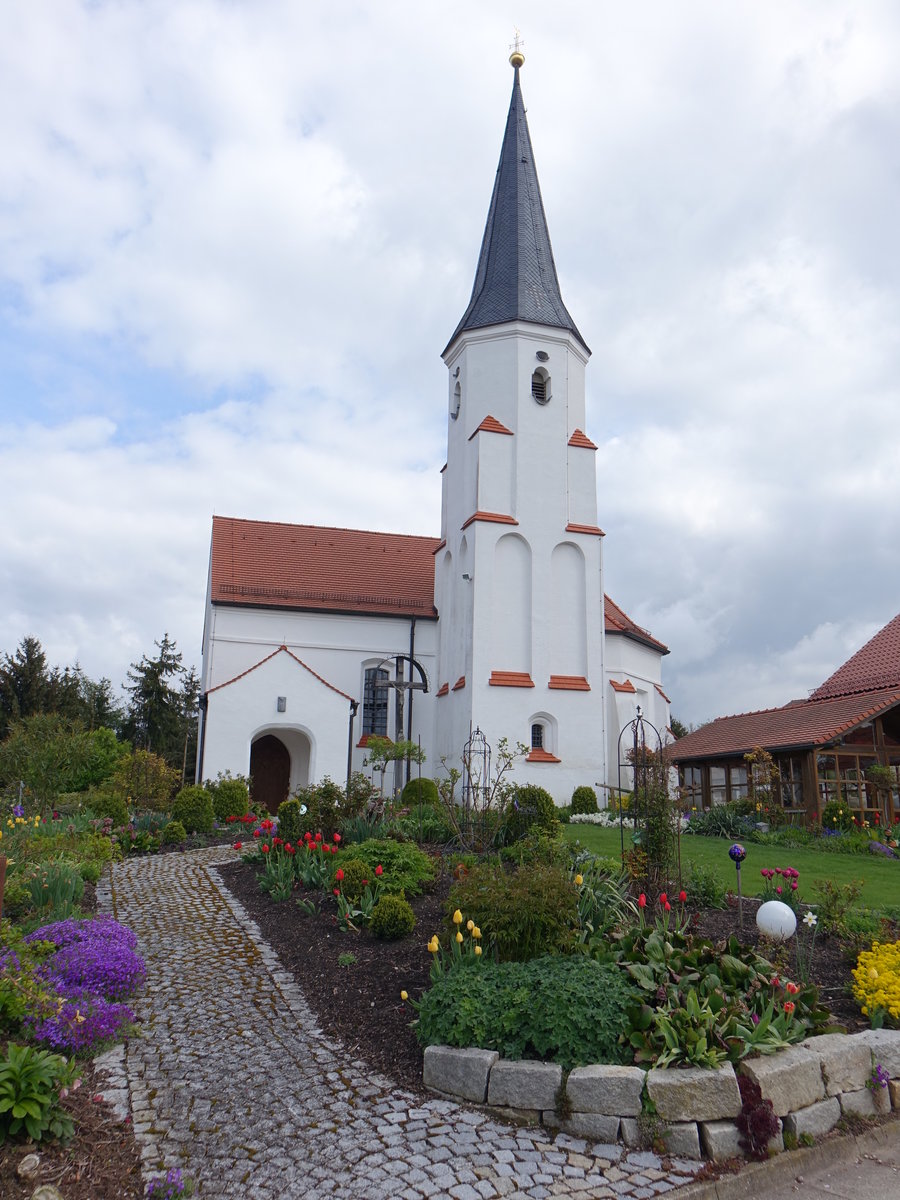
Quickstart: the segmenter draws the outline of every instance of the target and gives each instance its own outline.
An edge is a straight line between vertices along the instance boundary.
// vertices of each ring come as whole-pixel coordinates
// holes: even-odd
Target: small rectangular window
[[[531,728],[531,749],[544,749],[544,726],[540,723],[534,723]]]
[[[388,678],[388,670],[379,668],[368,668],[365,673],[362,728],[363,735],[387,737],[388,699],[388,689],[386,685]]]

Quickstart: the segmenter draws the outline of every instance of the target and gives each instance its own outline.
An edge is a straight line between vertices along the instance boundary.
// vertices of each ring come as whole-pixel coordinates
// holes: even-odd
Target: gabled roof
[[[440,542],[437,538],[228,518],[215,515],[213,522],[211,561],[211,601],[216,603],[434,618],[433,584],[434,574],[433,552]]]
[[[900,613],[868,642],[811,694],[813,700],[888,687],[900,687]]]
[[[462,331],[520,320],[568,330],[590,352],[562,301],[519,82],[519,67],[516,68],[507,122],[470,302],[450,340],[447,349]]]
[[[642,643],[664,655],[669,653],[668,647],[656,639],[646,630],[637,625],[608,595],[604,595],[604,604],[605,626],[607,633],[619,633]]]
[[[434,603],[434,555],[444,544],[438,538],[213,516],[210,599],[217,604],[436,618]],[[636,624],[607,595],[604,599],[606,633],[624,634],[665,654],[669,650]]]
[[[858,725],[877,716],[900,702],[900,687],[789,704],[783,707],[719,718],[676,741],[672,748],[672,757],[678,762],[715,757],[740,756],[758,746],[771,750],[807,747],[827,744]]]

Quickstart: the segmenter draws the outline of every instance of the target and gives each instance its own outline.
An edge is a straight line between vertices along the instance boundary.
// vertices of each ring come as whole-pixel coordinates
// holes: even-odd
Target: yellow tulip
[[[467,921],[466,926],[467,929],[470,933],[474,928],[474,921],[470,919]]]
[[[400,996],[402,1001],[408,1000],[408,994],[406,990],[401,990]]]
[[[476,926],[472,931],[472,935],[476,940],[481,938],[482,934],[480,928]]]
[[[480,945],[476,945],[474,949],[475,956],[481,956],[482,952],[482,949]]]
[[[438,939],[436,935],[434,935],[428,944],[427,949],[432,953],[437,953],[439,949],[439,943]]]
[[[462,933],[458,930],[456,934],[456,939],[457,943],[462,943],[464,939]]]
[[[452,920],[454,924],[458,925],[462,923],[463,917],[461,912],[458,908],[452,916]]]
[[[583,883],[583,877],[581,874],[577,874],[574,878],[575,884],[580,887]]]

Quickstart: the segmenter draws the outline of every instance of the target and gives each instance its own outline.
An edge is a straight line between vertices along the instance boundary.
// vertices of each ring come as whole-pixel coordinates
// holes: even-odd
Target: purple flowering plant
[[[192,1190],[191,1181],[184,1179],[180,1169],[172,1168],[163,1176],[156,1176],[147,1183],[146,1196],[149,1200],[176,1200],[179,1196],[191,1196]]]

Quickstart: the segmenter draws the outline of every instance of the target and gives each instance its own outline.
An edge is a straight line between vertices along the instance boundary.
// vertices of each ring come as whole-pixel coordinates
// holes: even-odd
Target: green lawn
[[[840,885],[859,879],[865,880],[859,904],[872,909],[900,909],[900,862],[881,859],[873,855],[856,855],[820,852],[810,849],[788,849],[758,845],[750,841],[743,841],[747,856],[742,867],[742,889],[745,896],[757,896],[762,888],[761,868],[794,867],[799,873],[799,894],[803,900],[815,903],[816,897],[811,885],[817,880],[829,879]],[[692,863],[712,868],[725,887],[735,888],[736,871],[727,853],[732,839],[686,836],[681,839],[682,874],[688,877]],[[565,838],[580,843],[600,855],[618,858],[620,854],[620,835],[618,829],[607,829],[585,824],[563,825]],[[629,847],[629,830],[626,826],[625,845]]]

